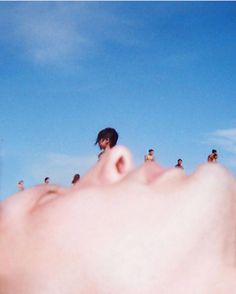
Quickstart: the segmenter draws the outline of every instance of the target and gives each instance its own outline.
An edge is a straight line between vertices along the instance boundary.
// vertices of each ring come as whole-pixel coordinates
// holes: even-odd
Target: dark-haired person
[[[75,174],[71,183],[73,184],[71,185],[75,185],[78,181],[79,183],[80,178],[80,174]]]
[[[98,134],[96,140],[95,145],[98,144],[101,151],[98,156],[98,160],[102,156],[105,151],[110,149],[116,145],[118,140],[119,135],[118,135],[117,131],[113,128],[104,128],[106,129],[102,129]]]
[[[24,189],[24,182],[25,181],[21,180],[20,181],[19,180],[17,184],[18,190],[19,191],[23,191]]]
[[[184,169],[183,165],[182,164],[182,159],[178,159],[177,164],[174,166],[177,168]]]
[[[45,184],[49,184],[50,182],[50,178],[49,177],[45,177],[44,182]]]
[[[208,157],[208,162],[215,162],[213,163],[217,162],[218,156],[217,150],[213,149],[212,148],[212,152]]]
[[[154,150],[152,149],[150,149],[149,148],[148,153],[149,154],[145,155],[144,160],[145,162],[150,161],[155,161]]]

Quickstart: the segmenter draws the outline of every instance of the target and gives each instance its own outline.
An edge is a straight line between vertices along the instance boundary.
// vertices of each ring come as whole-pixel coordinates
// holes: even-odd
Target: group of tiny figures
[[[98,145],[101,151],[98,155],[98,160],[100,160],[103,154],[108,150],[112,148],[117,144],[118,138],[119,136],[117,131],[113,128],[105,128],[98,133],[95,143],[95,145],[99,144]],[[151,161],[155,161],[155,153],[154,149],[149,149],[147,154],[143,157],[145,162]],[[208,155],[207,161],[210,162],[216,163],[217,162],[218,154],[216,149],[213,149],[211,153],[211,154]],[[80,180],[80,174],[75,174],[72,180],[71,184],[74,185]],[[183,164],[183,159],[179,158],[175,167],[176,168],[184,169]],[[20,191],[24,190],[24,181],[20,180],[17,185],[18,186],[18,190]],[[44,184],[49,184],[51,179],[47,176],[44,180]]]
[[[218,154],[216,149],[212,149],[212,153],[208,155],[207,161],[210,162],[217,162]],[[155,161],[154,149],[149,149],[148,152],[148,154],[144,156],[144,160],[145,162],[150,161]],[[178,159],[176,164],[175,167],[178,168],[184,169],[183,164],[183,163],[182,159]]]
[[[21,180],[17,183],[18,191],[23,191],[25,189],[24,182],[25,181]],[[75,174],[73,177],[71,184],[74,185],[80,180],[80,174]],[[50,184],[50,177],[46,177],[43,182],[43,183],[47,185],[48,184]]]

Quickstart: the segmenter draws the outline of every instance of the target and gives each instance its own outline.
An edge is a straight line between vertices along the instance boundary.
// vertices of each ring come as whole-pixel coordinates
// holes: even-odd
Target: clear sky
[[[218,149],[220,162],[236,175],[236,2],[36,2],[0,2],[0,93],[1,185],[0,198],[2,199],[17,191],[17,181],[23,179],[26,187],[39,183],[48,175],[52,182],[69,186],[75,172],[83,175],[95,162],[99,150],[94,144],[98,130],[109,126],[116,128],[120,134],[119,143],[128,146],[132,152],[135,164],[140,164],[149,147],[155,149],[157,160],[166,167],[174,166],[178,158],[182,158],[186,172],[190,173],[201,163],[205,161],[212,148]]]

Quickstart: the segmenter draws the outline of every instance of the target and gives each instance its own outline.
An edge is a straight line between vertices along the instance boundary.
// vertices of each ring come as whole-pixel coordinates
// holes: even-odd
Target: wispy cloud
[[[95,164],[97,159],[96,156],[91,156],[87,155],[83,156],[72,156],[67,154],[53,153],[49,153],[44,155],[39,156],[32,162],[28,164],[27,168],[27,173],[31,175],[36,182],[41,182],[46,176],[50,177],[52,182],[66,185],[70,184],[72,178],[75,173],[78,173],[82,175],[90,168]]]
[[[30,60],[40,64],[61,64],[66,61],[77,60],[91,54],[95,54],[97,48],[103,45],[107,40],[129,46],[135,44],[134,34],[130,34],[130,29],[132,30],[134,23],[123,16],[114,12],[111,5],[105,6],[98,3],[74,2],[55,2],[47,3],[49,2],[31,3],[24,2],[22,3],[10,3],[0,14],[0,19],[5,18],[0,23],[5,24],[4,38],[8,38],[9,44],[16,48]]]
[[[16,25],[15,35],[16,39],[20,39],[23,41],[21,44],[27,56],[37,63],[46,64],[44,63],[57,64],[66,60],[70,60],[75,54],[79,57],[89,42],[82,30],[77,26],[78,22],[75,21],[75,17],[73,9],[71,6],[63,6],[59,4],[33,3],[34,4],[18,5],[16,11],[18,12],[14,21]],[[78,20],[80,17],[80,13],[78,13]],[[83,10],[81,6],[81,12]]]
[[[236,128],[233,128],[229,129],[223,129],[217,130],[211,133],[210,136],[210,141],[217,144],[222,147],[225,151],[232,153],[236,155]]]
[[[221,148],[224,153],[224,160],[226,165],[231,167],[236,168],[236,128],[231,128],[229,129],[219,129],[214,131],[207,135],[208,138],[204,143],[210,144],[217,148]]]
[[[236,142],[236,128],[231,128],[233,129],[224,129],[218,130],[212,133],[215,136],[219,137],[223,137],[229,140],[231,140],[235,142]]]

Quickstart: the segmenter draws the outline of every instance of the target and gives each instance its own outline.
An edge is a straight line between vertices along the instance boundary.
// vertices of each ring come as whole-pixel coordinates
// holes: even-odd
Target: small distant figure
[[[177,164],[176,163],[175,168],[185,169],[184,168],[182,164],[183,160],[182,162],[182,159],[178,159]]]
[[[72,181],[72,185],[75,185],[80,179],[80,174],[75,174]]]
[[[18,191],[23,191],[24,189],[24,181],[22,180],[20,180],[17,185],[18,189]]]
[[[119,136],[117,132],[114,128],[105,128],[98,133],[95,145],[98,144],[101,151],[98,156],[98,160],[99,160],[105,151],[112,148],[113,147],[117,144],[118,138]]]
[[[50,182],[50,178],[48,177],[47,176],[44,180],[45,185],[46,184],[49,184]]]
[[[145,162],[150,161],[155,161],[154,150],[155,149],[149,149],[148,152],[148,154],[144,156],[144,160]]]
[[[216,163],[218,158],[218,155],[217,150],[213,149],[212,148],[212,152],[208,157],[208,162],[211,162]]]

